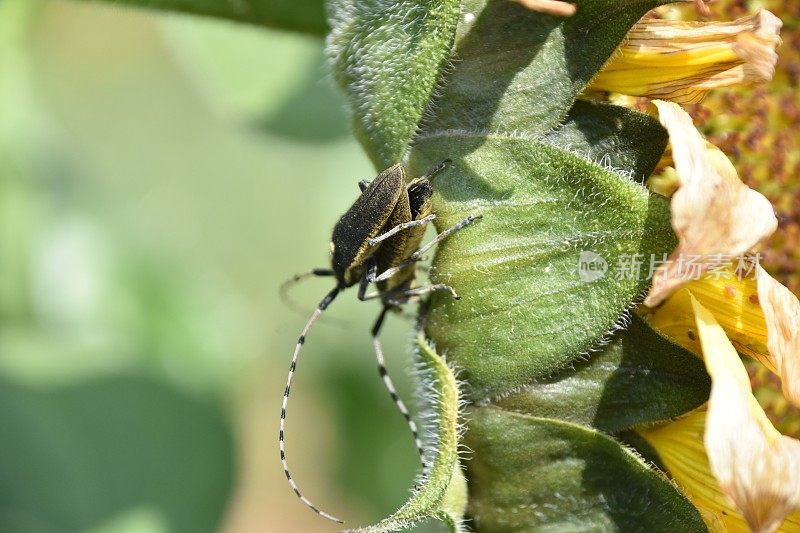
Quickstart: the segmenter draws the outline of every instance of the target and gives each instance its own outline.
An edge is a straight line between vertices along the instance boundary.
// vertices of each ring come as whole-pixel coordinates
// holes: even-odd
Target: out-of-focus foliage
[[[16,533],[78,531],[111,529],[121,521],[148,520],[138,530],[213,532],[222,517],[232,483],[232,445],[226,423],[218,406],[194,399],[158,380],[136,377],[108,377],[89,380],[65,387],[33,389],[5,380],[0,383],[0,422],[6,431],[0,463],[0,522],[3,530]]]
[[[3,125],[0,140],[0,237],[2,289],[0,293],[0,367],[25,382],[16,383],[11,376],[0,379],[0,422],[4,428],[4,450],[0,462],[0,530],[21,532],[79,531],[112,526],[121,519],[153,531],[212,531],[222,518],[232,483],[232,444],[229,428],[216,402],[199,401],[169,383],[150,377],[89,377],[98,363],[115,367],[131,348],[154,356],[177,336],[160,331],[170,319],[180,319],[169,306],[161,307],[148,294],[149,284],[141,283],[141,303],[147,311],[148,323],[132,324],[139,335],[137,343],[122,347],[100,333],[104,326],[119,325],[120,314],[102,316],[96,304],[118,311],[111,303],[123,293],[99,294],[112,283],[99,269],[110,266],[99,257],[95,232],[76,215],[41,193],[39,181],[59,180],[68,167],[55,148],[52,124],[37,107],[25,44],[37,12],[30,3],[11,1],[0,5],[0,121]],[[76,373],[85,375],[73,385],[54,388],[35,386],[31,382],[63,380]],[[156,314],[161,309],[167,321],[159,324]]]
[[[346,133],[349,127],[323,67],[322,39],[194,17],[160,17],[101,4],[7,0],[0,2],[0,376],[6,453],[0,462],[0,530],[23,533],[50,529],[100,532],[239,531],[330,531],[330,527],[304,508],[288,489],[277,459],[277,415],[291,348],[305,317],[288,310],[276,297],[279,283],[296,272],[326,264],[330,226],[358,193],[357,181],[373,174],[369,163]],[[288,426],[298,480],[352,523],[374,523],[404,502],[418,464],[412,440],[375,372],[368,330],[377,308],[342,298],[330,312],[334,320],[319,324],[310,339]],[[384,338],[390,366],[403,396],[410,397],[404,320],[392,316]],[[328,285],[312,281],[291,295],[302,305],[313,306]]]
[[[323,0],[239,0],[235,1],[221,0],[126,0],[122,1],[114,0],[114,5],[126,5],[158,10],[216,17],[279,29],[300,32],[322,37],[328,30]]]
[[[196,19],[189,25],[185,20],[167,19],[164,36],[170,49],[178,60],[175,64],[186,74],[210,108],[226,119],[232,119],[251,129],[292,138],[325,141],[350,134],[350,128],[344,112],[344,99],[326,82],[330,76],[320,42],[314,39],[265,39],[263,29],[246,26],[235,26],[206,19]]]

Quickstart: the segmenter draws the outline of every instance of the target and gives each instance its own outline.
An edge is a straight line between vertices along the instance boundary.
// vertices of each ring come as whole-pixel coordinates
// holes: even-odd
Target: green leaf
[[[642,182],[651,174],[659,161],[667,145],[668,137],[666,131],[656,118],[618,106],[577,100],[562,125],[544,135],[542,142],[579,154],[608,168],[612,168],[626,174],[637,181]]]
[[[638,455],[646,462],[663,472],[668,472],[668,469],[655,448],[643,437],[634,429],[619,432],[614,434],[614,438],[616,438],[626,446],[635,450]]]
[[[5,380],[0,385],[0,424],[3,428],[3,452],[0,456],[0,522],[3,530],[20,533],[101,530],[131,522],[161,524],[166,531],[216,532],[222,518],[232,483],[232,444],[229,430],[217,406],[190,397],[157,381],[138,377],[114,377],[94,380],[63,388],[38,390],[24,387]]]
[[[123,5],[189,14],[215,17],[274,28],[299,32],[319,36],[325,35],[328,31],[324,0],[211,0],[102,0],[117,5]]]
[[[484,217],[444,241],[437,253],[431,274],[433,282],[451,284],[462,297],[461,301],[435,296],[425,325],[428,334],[463,373],[468,383],[467,396],[476,401],[503,394],[557,371],[594,346],[602,336],[614,328],[623,312],[648,285],[646,270],[641,276],[617,276],[617,262],[635,254],[660,256],[675,246],[667,200],[649,193],[638,184],[565,151],[542,144],[520,133],[480,135],[452,131],[421,136],[412,154],[412,169],[428,168],[446,155],[455,162],[436,178],[434,202],[438,229],[446,228],[473,213]],[[604,276],[590,282],[582,279],[578,264],[587,257],[602,257],[609,267]]]
[[[464,14],[458,27],[454,55],[457,60],[446,78],[443,90],[434,107],[435,116],[423,129],[428,132],[441,130],[498,131],[510,132],[520,130],[532,135],[542,135],[562,122],[576,97],[610,56],[630,28],[646,11],[664,2],[657,0],[584,0],[579,2],[576,14],[570,17],[551,16],[527,9],[518,3],[509,1],[465,0],[462,9]]]
[[[459,426],[459,407],[460,403],[458,385],[454,374],[446,362],[437,354],[420,332],[417,338],[417,349],[423,377],[423,384],[431,389],[424,394],[425,399],[435,411],[436,425],[435,457],[430,472],[421,479],[408,502],[389,517],[374,525],[359,529],[354,531],[366,533],[379,533],[404,530],[428,518],[438,518],[455,527],[460,521],[459,511],[463,512],[466,502],[466,497],[463,479],[458,462]]]
[[[706,531],[698,512],[663,475],[651,469],[633,453],[611,438],[595,430],[566,422],[506,412],[495,407],[471,409],[468,414],[471,421],[465,442],[475,455],[467,464],[470,481],[470,510],[477,529],[494,533],[526,531]]]
[[[527,385],[495,403],[504,410],[548,418],[559,418],[566,421],[595,427],[613,433],[641,424],[665,420],[679,416],[705,403],[710,393],[710,379],[701,360],[693,354],[663,338],[638,316],[634,314],[627,329],[615,333],[609,344],[596,353],[551,377]]]
[[[431,100],[441,71],[449,59],[460,8],[459,0],[404,0],[393,2],[374,0],[331,0],[329,4],[332,30],[328,41],[334,76],[348,97],[352,108],[355,134],[378,169],[383,169],[399,161],[406,150]]]
[[[300,140],[326,141],[349,135],[350,130],[344,110],[345,101],[331,80],[322,41],[291,33],[264,32],[261,28],[221,23],[213,19],[188,21],[183,18],[172,17],[164,21],[162,34],[176,64],[196,88],[197,95],[206,101],[211,110],[246,127]]]

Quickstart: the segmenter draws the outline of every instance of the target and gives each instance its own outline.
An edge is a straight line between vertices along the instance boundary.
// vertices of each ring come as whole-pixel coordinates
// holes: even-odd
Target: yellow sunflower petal
[[[754,532],[775,532],[789,514],[800,509],[800,441],[781,435],[771,424],[753,396],[747,373],[737,353],[711,312],[692,297],[693,308],[706,366],[712,378],[712,389],[709,402],[704,441],[711,468],[722,489],[734,502]]]
[[[714,315],[739,353],[756,358],[773,372],[778,373],[772,357],[767,348],[767,326],[761,306],[755,276],[756,267],[749,264],[738,270],[737,258],[729,258],[730,263],[722,268],[710,267],[711,271],[698,280],[689,281],[684,288],[672,295],[660,307],[643,310],[643,315],[653,327],[683,346],[701,356],[701,350],[697,334],[693,310],[689,295],[693,296]],[[745,275],[744,268],[753,270],[749,275]]]
[[[672,166],[667,166],[662,169],[660,173],[652,175],[647,179],[647,187],[652,191],[668,198],[671,198],[678,188],[680,184],[680,180],[675,170]]]
[[[650,19],[643,19],[631,29],[625,42],[592,82],[588,91],[602,91],[667,100],[683,104],[700,102],[709,90],[714,88],[770,80],[774,73],[777,56],[775,49],[779,43],[780,20],[769,11],[761,10],[756,14],[729,22],[692,22]]]
[[[710,466],[703,441],[706,419],[706,408],[701,408],[680,419],[649,428],[637,430],[657,452],[672,478],[697,509],[712,532],[749,532],[750,528],[742,515],[722,492]],[[800,512],[796,512],[787,517],[780,531],[788,533],[800,533]]]
[[[739,354],[747,355],[756,359],[781,379],[784,397],[800,408],[800,302],[796,296],[773,278],[757,264],[747,261],[737,265],[737,258],[728,258],[729,264],[722,268],[714,268],[700,279],[691,281],[656,308],[642,308],[641,314],[654,328],[677,343],[698,355],[702,355],[690,295],[711,312]]]
[[[703,356],[697,332],[690,298],[691,294],[688,288],[683,288],[674,293],[662,304],[655,308],[640,308],[640,313],[651,326],[662,334],[668,337],[674,342],[693,352],[699,356]]]
[[[796,405],[800,407],[800,303],[795,295],[788,289],[771,277],[758,265],[757,285],[758,297],[765,321],[765,326],[768,334],[767,345],[772,358],[773,366],[781,377],[784,396]]]
[[[773,372],[777,373],[775,364],[767,348],[767,330],[764,314],[761,308],[755,276],[739,276],[732,268],[719,272],[727,275],[717,279],[715,275],[706,276],[700,280],[690,282],[686,287],[698,301],[714,315],[739,353],[748,355],[757,359]]]
[[[707,260],[720,253],[734,255],[743,254],[775,231],[778,222],[767,198],[743,184],[738,178],[733,179],[732,168],[718,157],[710,157],[706,142],[694,126],[689,115],[677,104],[655,100],[661,121],[669,133],[676,170],[681,183],[671,200],[672,223],[680,242],[668,262],[657,269],[653,277],[653,286],[644,303],[651,307],[660,303],[670,294],[708,268]],[[687,260],[698,259],[690,277],[684,270]]]

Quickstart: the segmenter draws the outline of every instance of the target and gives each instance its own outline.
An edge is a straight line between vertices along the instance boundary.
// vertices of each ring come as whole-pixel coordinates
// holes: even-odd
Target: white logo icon
[[[593,282],[605,276],[608,269],[608,265],[605,259],[599,255],[591,251],[582,251],[579,257],[578,268],[578,272],[580,280],[587,283]]]

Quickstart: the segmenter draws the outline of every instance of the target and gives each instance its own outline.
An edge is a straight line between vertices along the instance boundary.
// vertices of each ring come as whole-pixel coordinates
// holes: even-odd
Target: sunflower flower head
[[[730,161],[696,131],[688,114],[675,103],[655,101],[660,119],[669,133],[676,183],[671,205],[673,226],[680,241],[669,262],[659,267],[642,313],[653,327],[703,358],[713,384],[708,404],[680,419],[639,430],[657,451],[670,474],[698,508],[712,531],[745,530],[773,532],[783,525],[788,530],[800,529],[800,440],[780,434],[754,396],[742,355],[753,357],[780,378],[785,399],[800,406],[800,304],[796,296],[761,269],[753,250],[778,227],[768,200],[742,183]],[[675,266],[687,252],[704,258],[695,278],[689,279]]]

